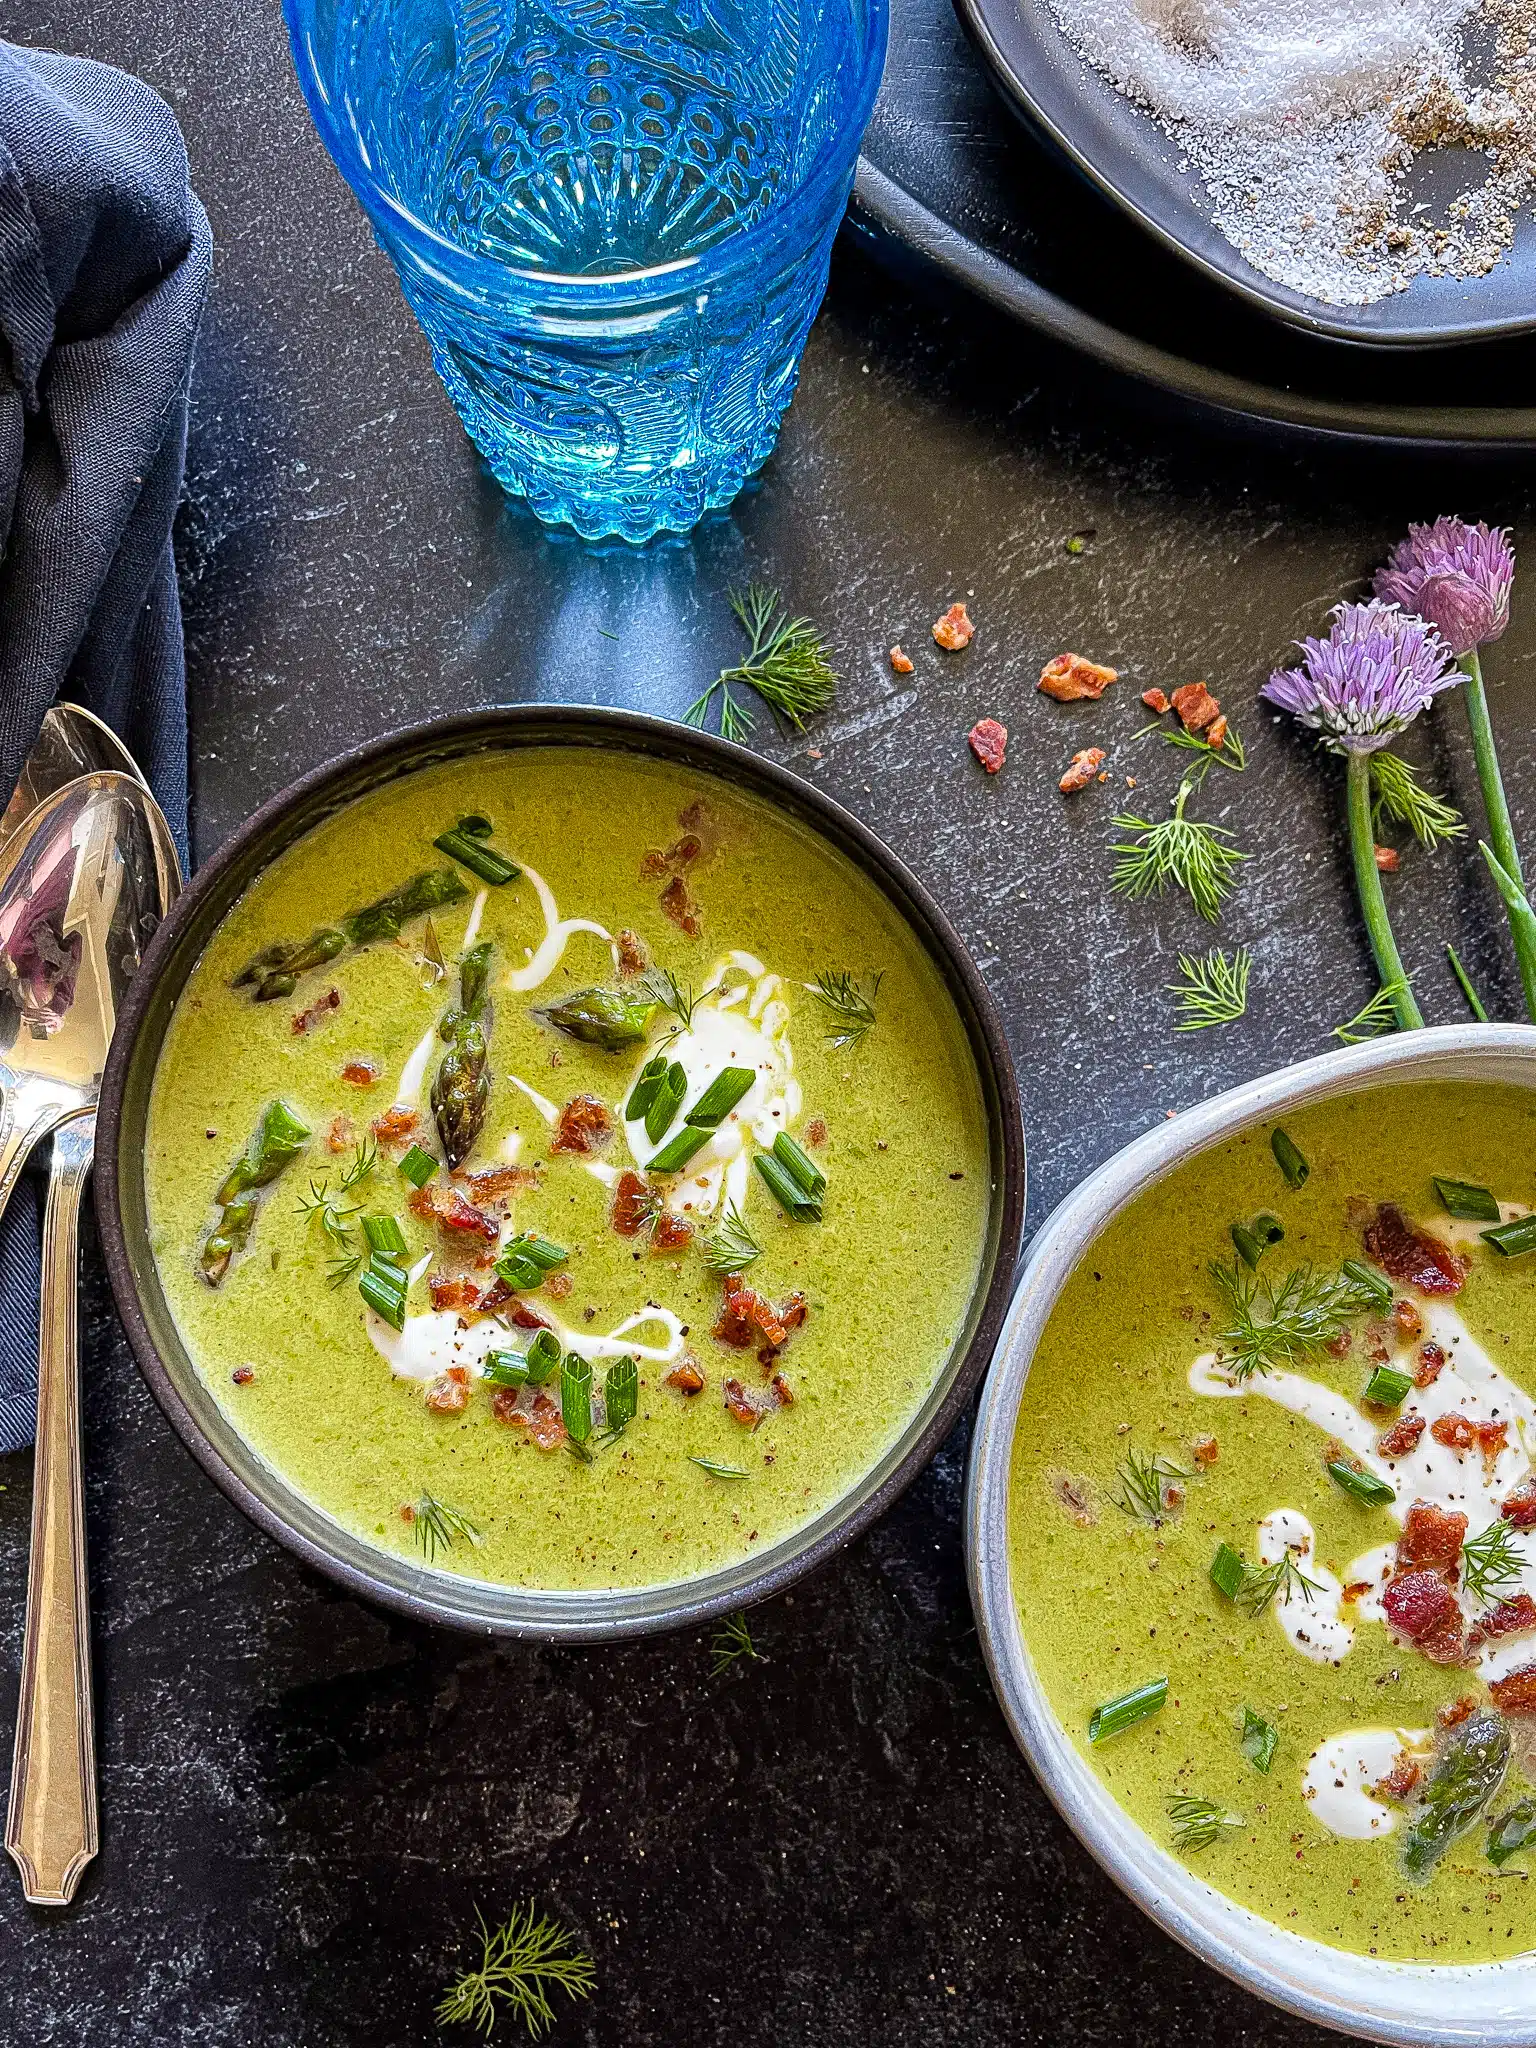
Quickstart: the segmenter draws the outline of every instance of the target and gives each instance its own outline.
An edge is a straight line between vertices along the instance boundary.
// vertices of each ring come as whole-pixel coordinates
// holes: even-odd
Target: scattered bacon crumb
[[[1217,1462],[1219,1455],[1219,1445],[1215,1436],[1202,1436],[1192,1441],[1191,1450],[1197,1466],[1206,1470]]]
[[[506,1320],[516,1327],[526,1329],[542,1329],[551,1327],[547,1319],[523,1299],[518,1298],[513,1306],[505,1311]]]
[[[407,1145],[420,1121],[418,1112],[400,1105],[396,1105],[373,1120],[372,1129],[379,1144],[387,1148]]]
[[[1486,1473],[1491,1475],[1499,1457],[1507,1446],[1508,1421],[1494,1422],[1477,1421],[1474,1426],[1478,1447],[1481,1453]]]
[[[1342,1358],[1349,1355],[1353,1342],[1353,1333],[1348,1329],[1343,1329],[1333,1338],[1326,1341],[1325,1348],[1329,1355],[1336,1358]]]
[[[481,1302],[480,1289],[469,1276],[432,1275],[428,1281],[434,1310],[478,1310]]]
[[[431,1380],[426,1391],[425,1402],[429,1412],[447,1414],[461,1412],[468,1404],[471,1393],[466,1378],[457,1377],[453,1368]]]
[[[550,1145],[551,1152],[589,1155],[603,1148],[613,1135],[613,1119],[606,1105],[598,1097],[583,1094],[573,1098],[561,1110]]]
[[[493,1410],[501,1419],[525,1432],[541,1450],[549,1451],[559,1448],[567,1436],[559,1406],[541,1389],[535,1396],[531,1409],[525,1410],[510,1403],[501,1404],[493,1396]],[[515,1395],[515,1389],[502,1389],[500,1393],[509,1393]]]
[[[359,1087],[371,1087],[378,1078],[379,1069],[370,1059],[360,1057],[348,1059],[341,1067],[341,1078],[350,1084]]]
[[[1067,769],[1059,779],[1058,788],[1063,793],[1073,793],[1083,790],[1095,776],[1105,758],[1104,750],[1094,747],[1079,751],[1073,757]]]
[[[1521,1529],[1536,1527],[1536,1477],[1525,1481],[1503,1500],[1501,1514],[1514,1528]]]
[[[1459,1411],[1453,1411],[1439,1417],[1431,1424],[1430,1433],[1434,1440],[1444,1446],[1460,1452],[1470,1449],[1476,1440],[1477,1433],[1472,1421]]]
[[[951,605],[933,625],[932,634],[936,644],[948,651],[957,651],[967,646],[973,637],[975,628],[962,601]]]
[[[408,1503],[402,1505],[399,1511],[400,1519],[408,1525],[413,1524],[416,1519],[416,1513],[413,1505]]]
[[[490,1203],[537,1189],[543,1177],[539,1168],[510,1164],[453,1176],[476,1203]]]
[[[254,1368],[248,1365],[243,1365],[233,1370],[231,1377],[234,1384],[239,1385],[245,1385],[251,1383],[255,1377]]]
[[[999,721],[989,717],[979,720],[968,734],[968,742],[974,754],[989,774],[997,774],[1005,763],[1008,731]]]
[[[1489,1692],[1494,1704],[1505,1714],[1513,1716],[1526,1716],[1536,1714],[1536,1663],[1522,1668],[1490,1684]]]
[[[1347,1602],[1357,1601],[1374,1590],[1373,1582],[1366,1580],[1348,1582],[1343,1589],[1343,1599]]]
[[[1159,688],[1154,687],[1142,692],[1140,700],[1142,704],[1159,716],[1165,714],[1171,707],[1170,700],[1166,693]]]
[[[1447,1354],[1439,1344],[1431,1340],[1421,1345],[1413,1375],[1416,1386],[1422,1389],[1434,1383],[1447,1362]]]
[[[1421,1764],[1405,1749],[1399,1751],[1388,1774],[1371,1789],[1379,1795],[1399,1803],[1406,1801],[1419,1783],[1423,1774]]]
[[[1453,1701],[1445,1703],[1435,1711],[1435,1722],[1441,1729],[1448,1729],[1458,1725],[1467,1719],[1476,1709],[1478,1703],[1476,1695],[1464,1694]]]
[[[914,672],[914,663],[898,643],[889,649],[889,661],[893,672],[904,675]]]
[[[1199,732],[1212,725],[1221,715],[1220,705],[1203,680],[1182,686],[1171,694],[1170,704],[1187,731]]]
[[[1093,1508],[1087,1482],[1064,1472],[1051,1474],[1052,1491],[1058,1503],[1079,1528],[1087,1529],[1096,1525],[1097,1516]]]
[[[641,867],[641,879],[657,879],[669,873],[666,858],[659,849],[650,849],[642,856]]]
[[[771,1380],[772,1391],[781,1407],[789,1407],[794,1405],[794,1395],[783,1373],[776,1373]]]
[[[1391,1204],[1382,1204],[1364,1233],[1366,1254],[1394,1280],[1431,1296],[1458,1293],[1466,1277],[1467,1264],[1436,1236],[1410,1228],[1401,1211]]]
[[[808,1317],[808,1303],[803,1293],[796,1291],[789,1295],[778,1313],[778,1319],[786,1331],[802,1327]]]
[[[651,1235],[651,1251],[660,1254],[682,1250],[692,1241],[693,1225],[685,1218],[667,1210],[657,1212]]]
[[[1407,1415],[1400,1418],[1378,1438],[1376,1447],[1379,1454],[1389,1458],[1398,1458],[1407,1455],[1415,1449],[1426,1427],[1425,1417],[1418,1415]]]
[[[1525,1632],[1536,1628],[1536,1601],[1529,1593],[1523,1592],[1499,1602],[1476,1621],[1468,1637],[1468,1650],[1475,1650],[1488,1640],[1502,1635]]]
[[[680,869],[692,865],[699,857],[703,849],[703,843],[696,833],[686,833],[667,849],[666,860],[673,869]]]
[[[1400,1336],[1405,1340],[1417,1338],[1422,1335],[1423,1325],[1421,1314],[1415,1304],[1403,1296],[1394,1301],[1392,1309],[1392,1320]]]
[[[620,972],[628,977],[644,971],[649,964],[649,955],[643,941],[633,930],[626,928],[617,933],[615,943],[618,951]]]
[[[1429,1502],[1417,1501],[1410,1506],[1396,1550],[1396,1570],[1399,1575],[1431,1570],[1453,1586],[1457,1578],[1468,1519],[1464,1513],[1444,1510]]]
[[[814,1148],[819,1148],[825,1145],[828,1139],[828,1128],[824,1119],[818,1115],[812,1119],[805,1129],[806,1144]]]
[[[737,1421],[755,1430],[778,1403],[771,1397],[746,1389],[738,1379],[728,1378],[722,1386],[726,1407]]]
[[[496,1387],[491,1394],[491,1413],[498,1422],[509,1423],[513,1421],[518,1408],[519,1390],[511,1387]]]
[[[573,1290],[574,1283],[570,1274],[565,1272],[554,1272],[549,1274],[544,1283],[544,1291],[553,1299],[562,1300],[568,1297]]]
[[[691,1355],[685,1354],[664,1377],[663,1384],[672,1387],[684,1395],[691,1396],[703,1390],[706,1384],[704,1375]]]
[[[417,1217],[446,1231],[477,1235],[490,1245],[499,1242],[500,1229],[495,1219],[472,1204],[456,1188],[442,1188],[433,1182],[412,1192],[408,1206]]]
[[[1461,1611],[1454,1593],[1436,1570],[1412,1571],[1394,1579],[1383,1594],[1382,1605],[1389,1625],[1398,1636],[1412,1643],[1430,1662],[1452,1665],[1463,1660],[1464,1648]]]
[[[1118,671],[1093,663],[1072,652],[1063,652],[1049,661],[1041,671],[1037,688],[1060,703],[1099,699],[1110,684],[1117,680]]]
[[[348,1118],[343,1114],[337,1114],[332,1120],[328,1129],[326,1142],[328,1150],[333,1154],[338,1154],[351,1148],[353,1141],[352,1127]]]
[[[1218,750],[1224,745],[1228,737],[1229,723],[1225,715],[1220,715],[1209,726],[1205,732],[1206,743],[1213,751]]]
[[[772,1303],[741,1282],[739,1276],[728,1276],[725,1282],[726,1294],[721,1314],[712,1333],[722,1341],[736,1348],[747,1348],[758,1332],[771,1346],[778,1347],[784,1343],[788,1334]]]
[[[295,1014],[290,1022],[293,1035],[305,1035],[341,1005],[341,995],[339,989],[333,986],[317,998],[305,1009]]]
[[[668,882],[660,897],[661,908],[670,921],[689,936],[698,936],[702,928],[697,905],[683,877],[675,874]]]
[[[1373,847],[1376,868],[1383,873],[1397,873],[1400,867],[1400,856],[1396,849],[1378,844]]]
[[[656,1199],[643,1175],[632,1170],[624,1170],[617,1183],[610,1212],[611,1225],[621,1236],[634,1237],[655,1212]]]

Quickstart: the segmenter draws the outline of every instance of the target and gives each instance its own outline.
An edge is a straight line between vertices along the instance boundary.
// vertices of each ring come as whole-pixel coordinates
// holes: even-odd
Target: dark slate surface
[[[132,65],[177,105],[219,248],[196,397],[182,542],[195,751],[196,840],[203,852],[292,775],[399,719],[539,695],[678,713],[736,646],[724,591],[749,573],[770,578],[831,631],[845,677],[839,705],[810,742],[759,741],[843,797],[927,876],[966,934],[1008,1014],[1024,1082],[1036,1221],[1090,1166],[1178,1105],[1315,1050],[1372,989],[1337,835],[1336,779],[1246,706],[1269,664],[1357,583],[1406,519],[1453,507],[1521,521],[1521,481],[1230,448],[1143,414],[956,302],[930,308],[845,255],[808,352],[802,390],[763,482],[686,542],[607,552],[541,533],[478,473],[379,253],[307,126],[272,0],[29,0],[25,36]],[[102,1744],[103,1849],[72,1912],[32,1915],[0,1873],[0,2036],[29,2048],[401,2048],[436,2038],[430,2010],[473,1915],[533,1894],[580,1930],[600,1965],[599,1997],[561,2020],[559,2039],[626,2048],[843,2044],[1320,2044],[1324,2038],[1232,1990],[1139,1919],[1058,1822],[1007,1738],[977,1653],[958,1549],[963,1431],[886,1522],[833,1568],[757,1616],[766,1662],[714,1686],[697,1636],[600,1651],[491,1646],[407,1625],[340,1596],[250,1529],[190,1465],[136,1378],[91,1250],[84,1275],[90,1514]],[[1252,1014],[1232,1031],[1174,1040],[1163,988],[1179,948],[1207,940],[1184,903],[1130,909],[1106,896],[1105,827],[1130,772],[1154,808],[1172,794],[1179,759],[1140,742],[1134,688],[1204,676],[1244,712],[1255,766],[1218,789],[1255,860],[1222,935],[1255,948]],[[1470,858],[1407,859],[1393,902],[1432,1017],[1460,1014],[1439,951],[1454,936],[1497,1011],[1513,1016],[1514,980]],[[1530,730],[1536,609],[1524,601],[1491,667],[1517,811],[1536,797]],[[1,1742],[9,1753],[24,1575],[29,1464],[0,1467]],[[1122,667],[1129,680],[1096,710],[1062,711],[1031,689],[1042,660],[1066,645]],[[1415,745],[1464,799],[1476,794],[1456,704]],[[1068,753],[1091,738],[1112,748],[1113,782],[1068,805],[1053,786]],[[999,713],[1015,732],[1005,774],[985,781],[962,744],[980,714]],[[927,625],[956,596],[969,596],[980,632],[966,655],[940,656]],[[883,657],[899,637],[918,662],[901,683]],[[1076,560],[1062,542],[1084,526],[1098,539]]]

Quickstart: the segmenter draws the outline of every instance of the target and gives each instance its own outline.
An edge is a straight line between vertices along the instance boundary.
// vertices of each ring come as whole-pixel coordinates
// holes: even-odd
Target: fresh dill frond
[[[1397,1028],[1397,1002],[1408,990],[1407,979],[1397,978],[1379,989],[1354,1017],[1334,1029],[1333,1034],[1345,1044],[1352,1044],[1368,1040]]]
[[[335,1246],[343,1250],[351,1249],[352,1237],[350,1219],[360,1213],[360,1205],[346,1205],[329,1192],[329,1180],[327,1176],[309,1182],[308,1193],[300,1198],[296,1206],[297,1212],[309,1218],[318,1218],[323,1231]]]
[[[1183,953],[1178,956],[1182,981],[1167,986],[1179,999],[1177,1006],[1182,1020],[1174,1027],[1178,1032],[1187,1032],[1233,1022],[1245,1015],[1251,963],[1249,949],[1240,946],[1230,957],[1222,948],[1211,948],[1202,958]]]
[[[1235,1597],[1236,1604],[1251,1616],[1261,1616],[1276,1599],[1283,1603],[1295,1597],[1310,1605],[1314,1594],[1323,1592],[1322,1584],[1307,1577],[1301,1569],[1292,1550],[1288,1547],[1279,1559],[1267,1566],[1245,1566],[1244,1580]]]
[[[1486,1023],[1490,1021],[1485,1007],[1453,946],[1448,943],[1446,949],[1449,965],[1465,999],[1475,1018],[1480,1022]]]
[[[557,2016],[548,1996],[551,1989],[561,1988],[573,2002],[590,1997],[596,1985],[595,1964],[564,1928],[544,1914],[530,1900],[516,1907],[501,1926],[490,1929],[478,1907],[476,1913],[482,1952],[480,1963],[448,1985],[435,2011],[439,2025],[469,2024],[489,2036],[502,2008],[523,2021],[530,2035],[537,2040],[553,2026]]]
[[[1423,847],[1430,850],[1442,843],[1466,836],[1466,826],[1459,811],[1422,785],[1410,763],[1389,750],[1378,750],[1369,756],[1372,824],[1378,838],[1386,822],[1406,824]]]
[[[1236,880],[1236,871],[1249,857],[1231,844],[1232,834],[1225,828],[1185,817],[1185,805],[1204,780],[1204,768],[1187,772],[1179,786],[1168,817],[1154,821],[1131,814],[1117,816],[1113,824],[1118,831],[1137,835],[1111,846],[1116,859],[1112,880],[1113,891],[1136,900],[1163,893],[1169,882],[1186,891],[1201,916],[1214,923]]]
[[[767,1662],[755,1645],[745,1614],[739,1612],[729,1615],[710,1638],[711,1663],[710,1676],[712,1680],[719,1679],[739,1661]]]
[[[643,994],[656,1004],[672,1013],[684,1030],[691,1027],[693,1012],[699,998],[689,984],[681,983],[669,969],[657,966],[648,969],[640,976],[636,985]]]
[[[1485,1605],[1493,1605],[1502,1595],[1502,1589],[1522,1578],[1527,1561],[1523,1548],[1516,1542],[1509,1523],[1499,1519],[1463,1545],[1463,1586]]]
[[[1197,1851],[1213,1844],[1224,1832],[1240,1830],[1245,1824],[1242,1816],[1229,1811],[1217,1803],[1195,1795],[1169,1795],[1166,1800],[1167,1811],[1173,1828],[1173,1846],[1182,1853]]]
[[[373,1172],[377,1162],[377,1146],[373,1140],[365,1138],[357,1144],[352,1160],[340,1179],[340,1191],[346,1192],[358,1185]]]
[[[357,1272],[363,1262],[361,1252],[342,1252],[327,1264],[326,1270],[328,1286],[333,1290],[339,1289]]]
[[[1181,725],[1169,726],[1153,723],[1141,729],[1139,735],[1156,733],[1166,744],[1204,757],[1209,761],[1215,761],[1237,773],[1245,772],[1248,763],[1245,745],[1235,728],[1229,725],[1221,745],[1213,748],[1201,732],[1189,730]]]
[[[830,707],[838,680],[825,643],[808,618],[789,615],[778,592],[756,581],[741,592],[732,592],[728,602],[750,640],[745,660],[722,672],[683,714],[686,723],[702,729],[717,692],[720,698],[720,732],[726,739],[742,739],[753,724],[751,716],[734,694],[733,684],[753,688],[790,726],[802,731],[807,718]]]
[[[829,1012],[833,1028],[826,1033],[826,1042],[836,1050],[857,1045],[876,1022],[875,1003],[883,977],[883,970],[874,974],[866,993],[859,980],[846,970],[824,970],[813,982],[803,985]]]
[[[477,1546],[482,1532],[463,1512],[448,1505],[429,1493],[424,1493],[414,1505],[413,1536],[429,1562],[434,1559],[438,1551],[451,1549],[461,1539]]]
[[[1282,1280],[1267,1282],[1233,1264],[1217,1261],[1208,1269],[1231,1319],[1215,1336],[1233,1377],[1242,1380],[1291,1362],[1313,1358],[1344,1331],[1354,1316],[1375,1305],[1376,1297],[1344,1273],[1317,1273],[1310,1265],[1291,1269]]]
[[[1116,1469],[1119,1489],[1111,1496],[1116,1506],[1133,1519],[1160,1526],[1169,1514],[1167,1488],[1188,1481],[1194,1474],[1158,1453],[1147,1456],[1133,1449]]]
[[[714,1231],[702,1240],[701,1254],[706,1270],[719,1275],[740,1273],[761,1255],[762,1247],[753,1237],[735,1201],[726,1206]]]

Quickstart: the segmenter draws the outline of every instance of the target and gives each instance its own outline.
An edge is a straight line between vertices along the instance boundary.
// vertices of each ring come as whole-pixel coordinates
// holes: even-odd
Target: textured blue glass
[[[888,0],[284,0],[296,63],[318,129],[389,253],[459,415],[500,482],[546,521],[635,540],[690,527],[706,509],[726,503],[770,453],[818,302],[885,54]]]

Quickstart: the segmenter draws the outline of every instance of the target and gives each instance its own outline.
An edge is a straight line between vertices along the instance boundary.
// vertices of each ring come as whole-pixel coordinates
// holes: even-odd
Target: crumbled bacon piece
[[[418,1112],[400,1105],[395,1105],[372,1121],[372,1129],[379,1144],[386,1148],[403,1147],[411,1140],[420,1120]]]
[[[1159,688],[1153,687],[1141,693],[1141,703],[1159,716],[1166,714],[1171,707],[1170,699],[1164,691]]]
[[[814,1148],[819,1148],[825,1145],[828,1139],[828,1128],[824,1119],[817,1115],[808,1124],[804,1133],[807,1145]]]
[[[495,1219],[471,1203],[455,1188],[443,1188],[434,1183],[429,1183],[412,1193],[408,1206],[417,1217],[446,1231],[477,1236],[489,1244],[499,1243],[500,1229]]]
[[[1468,1520],[1464,1513],[1444,1510],[1429,1502],[1415,1501],[1410,1507],[1397,1545],[1395,1569],[1398,1574],[1411,1574],[1431,1570],[1453,1586],[1456,1582]]]
[[[737,1421],[755,1430],[776,1405],[771,1397],[746,1389],[738,1379],[728,1378],[723,1385],[725,1405]]]
[[[979,720],[968,734],[968,743],[974,755],[989,774],[997,774],[1005,764],[1008,735],[1007,728],[995,719],[989,717]]]
[[[1207,1469],[1216,1463],[1219,1455],[1219,1445],[1215,1436],[1202,1436],[1192,1441],[1191,1450],[1197,1466],[1202,1469]]]
[[[657,1213],[651,1236],[651,1252],[660,1254],[682,1250],[692,1241],[694,1227],[683,1217],[664,1209]]]
[[[1117,680],[1118,671],[1093,663],[1072,652],[1065,652],[1053,658],[1041,671],[1037,688],[1060,703],[1099,699],[1110,684]]]
[[[1067,769],[1059,779],[1058,788],[1063,793],[1076,793],[1085,788],[1093,779],[1105,758],[1104,749],[1091,747],[1075,753]]]
[[[328,1129],[326,1142],[328,1151],[335,1155],[352,1148],[353,1143],[353,1133],[350,1121],[344,1114],[337,1114],[332,1120]]]
[[[641,879],[658,879],[668,874],[668,867],[665,855],[658,849],[650,849],[643,855],[641,863]]]
[[[1503,1501],[1501,1508],[1501,1516],[1518,1530],[1536,1527],[1536,1478],[1528,1478]]]
[[[898,643],[889,649],[889,660],[891,668],[895,673],[904,675],[911,674],[914,670],[914,664]]]
[[[636,1235],[655,1212],[657,1199],[642,1174],[628,1169],[621,1174],[616,1186],[610,1216],[613,1228],[622,1236],[631,1237]]]
[[[957,651],[967,646],[976,630],[963,602],[952,603],[942,616],[933,623],[932,636],[936,643],[947,651]]]
[[[1442,1704],[1436,1711],[1435,1720],[1438,1727],[1448,1729],[1458,1725],[1470,1717],[1478,1706],[1477,1695],[1465,1694],[1453,1701]]]
[[[1369,1257],[1398,1284],[1409,1285],[1430,1296],[1458,1293],[1466,1277],[1466,1264],[1441,1240],[1409,1226],[1401,1211],[1391,1204],[1381,1204],[1364,1234],[1364,1246]]]
[[[1397,873],[1400,867],[1400,856],[1396,849],[1378,844],[1374,846],[1374,858],[1377,869],[1384,873]]]
[[[539,1168],[510,1164],[454,1176],[473,1201],[483,1205],[537,1189],[541,1183],[542,1176]]]
[[[1536,1715],[1536,1664],[1531,1664],[1492,1682],[1489,1687],[1489,1693],[1495,1706],[1507,1715],[1519,1717]]]
[[[1394,1301],[1392,1309],[1392,1320],[1400,1337],[1406,1340],[1417,1338],[1422,1335],[1423,1326],[1422,1317],[1416,1305],[1405,1297],[1400,1297]]]
[[[1331,1357],[1340,1358],[1348,1356],[1353,1345],[1353,1333],[1348,1329],[1343,1329],[1334,1337],[1326,1341],[1324,1348]]]
[[[333,986],[318,997],[306,1008],[292,1016],[291,1031],[293,1035],[306,1035],[341,1005],[341,992]]]
[[[462,1369],[449,1369],[432,1380],[426,1389],[425,1404],[429,1411],[439,1414],[459,1413],[469,1404],[470,1392],[466,1377],[460,1376]]]
[[[1367,1580],[1349,1582],[1344,1585],[1342,1596],[1345,1602],[1356,1602],[1374,1590],[1373,1582]]]
[[[566,1272],[551,1272],[544,1281],[544,1290],[552,1299],[561,1300],[567,1298],[573,1290],[574,1283],[571,1275]]]
[[[663,1383],[685,1395],[692,1396],[705,1389],[706,1381],[695,1360],[686,1353],[664,1377]]]
[[[1486,1472],[1491,1475],[1499,1457],[1507,1446],[1508,1422],[1477,1421],[1474,1425],[1475,1434]]]
[[[1218,751],[1226,742],[1229,730],[1229,722],[1224,714],[1218,716],[1205,730],[1204,737],[1207,745],[1214,751]]]
[[[692,865],[699,857],[704,846],[696,833],[686,833],[668,848],[666,858],[670,868],[679,869]]]
[[[351,1085],[363,1088],[372,1086],[378,1078],[379,1070],[373,1061],[363,1057],[354,1057],[344,1062],[340,1071],[342,1079]]]
[[[491,1413],[498,1422],[511,1423],[518,1409],[519,1399],[519,1389],[499,1386],[494,1388],[491,1397]]]
[[[1090,1528],[1096,1525],[1097,1516],[1093,1509],[1087,1482],[1064,1472],[1057,1472],[1051,1476],[1052,1491],[1059,1504],[1079,1528]]]
[[[1415,1385],[1422,1389],[1434,1383],[1447,1363],[1447,1354],[1439,1344],[1431,1340],[1425,1342],[1420,1348],[1413,1374]]]
[[[771,1382],[772,1390],[781,1407],[794,1406],[794,1396],[789,1384],[782,1373],[776,1373]]]
[[[1438,1417],[1431,1425],[1430,1433],[1435,1441],[1446,1447],[1462,1452],[1472,1447],[1476,1439],[1477,1432],[1472,1421],[1459,1411],[1452,1411]]]
[[[1213,725],[1221,715],[1220,705],[1203,680],[1182,686],[1171,694],[1170,703],[1187,731],[1200,732]]]
[[[499,1409],[493,1399],[493,1408],[500,1418],[524,1431],[541,1450],[549,1451],[557,1449],[565,1440],[566,1432],[559,1406],[541,1388],[535,1396],[531,1408],[526,1410],[509,1404]],[[515,1390],[506,1389],[501,1391],[510,1393]]]
[[[1376,1448],[1380,1455],[1394,1459],[1408,1455],[1415,1449],[1426,1427],[1426,1419],[1420,1415],[1406,1415],[1401,1417],[1378,1438]]]
[[[723,1342],[740,1349],[750,1346],[759,1332],[772,1345],[782,1345],[787,1334],[771,1303],[733,1277],[726,1281],[727,1291],[721,1313],[712,1333]]]
[[[255,1377],[255,1372],[253,1367],[249,1365],[243,1365],[234,1369],[231,1375],[233,1383],[237,1385],[245,1385],[251,1383]]]
[[[481,1302],[480,1289],[469,1276],[432,1275],[429,1281],[433,1310],[478,1310]]]
[[[801,1327],[805,1323],[808,1313],[808,1304],[803,1293],[796,1291],[788,1295],[778,1314],[778,1319],[786,1331]]]
[[[525,1329],[542,1329],[551,1327],[548,1320],[521,1298],[516,1298],[515,1305],[505,1311],[505,1319],[515,1327]]]
[[[561,1110],[550,1145],[551,1152],[589,1155],[602,1149],[613,1136],[613,1118],[606,1105],[598,1097],[585,1094],[574,1097]]]
[[[615,942],[618,954],[620,973],[626,976],[632,976],[643,972],[649,964],[649,956],[643,941],[632,929],[625,928],[618,932]]]
[[[1524,1591],[1512,1597],[1502,1600],[1477,1619],[1468,1635],[1467,1648],[1475,1652],[1485,1641],[1504,1635],[1536,1629],[1536,1599]]]
[[[1452,1590],[1435,1570],[1412,1571],[1392,1580],[1381,1598],[1388,1625],[1435,1664],[1453,1664],[1463,1661],[1464,1649],[1461,1609]]]
[[[661,908],[670,921],[689,936],[698,936],[702,928],[697,906],[684,878],[675,874],[668,882],[660,897]]]
[[[1405,1749],[1399,1751],[1388,1774],[1372,1788],[1377,1795],[1400,1803],[1405,1802],[1419,1784],[1423,1774],[1421,1764]]]

